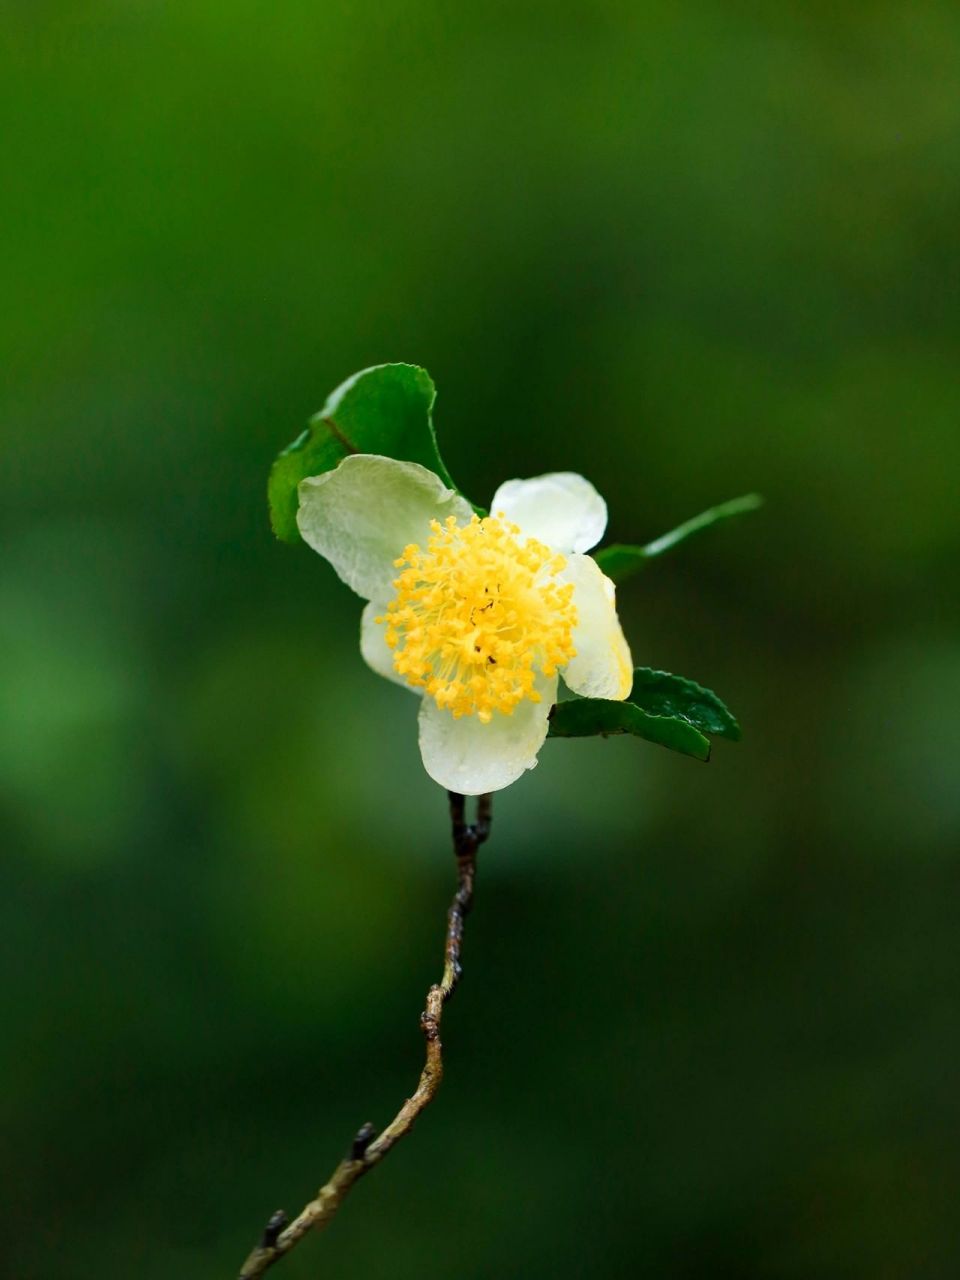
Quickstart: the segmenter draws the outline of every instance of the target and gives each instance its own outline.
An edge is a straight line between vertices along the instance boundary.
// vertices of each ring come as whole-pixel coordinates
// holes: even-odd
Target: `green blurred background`
[[[712,503],[757,488],[769,505],[658,562],[621,590],[621,613],[638,662],[685,673],[716,688],[741,716],[746,737],[705,767],[634,740],[548,742],[537,770],[499,797],[466,948],[467,978],[446,1019],[448,1081],[412,1139],[358,1189],[333,1227],[283,1263],[283,1275],[750,1278],[951,1277],[960,1274],[957,901],[960,824],[960,500],[960,11],[954,3],[629,1],[522,3],[7,0],[0,23],[0,91],[5,109],[0,764],[3,841],[3,1275],[15,1280],[231,1277],[274,1208],[298,1209],[365,1119],[383,1125],[413,1086],[423,1055],[416,1019],[438,963],[452,870],[444,795],[421,772],[411,697],[367,672],[355,645],[359,604],[316,556],[272,541],[263,500],[267,464],[341,379],[367,364],[404,359],[428,366],[440,389],[436,418],[448,466],[480,501],[505,477],[580,469],[608,496],[614,538],[645,541]]]

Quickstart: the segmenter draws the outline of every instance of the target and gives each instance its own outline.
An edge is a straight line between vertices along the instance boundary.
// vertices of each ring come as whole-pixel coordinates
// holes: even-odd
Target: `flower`
[[[333,470],[300,481],[298,523],[303,540],[331,563],[341,580],[368,602],[361,618],[361,654],[374,671],[420,694],[419,741],[425,771],[443,787],[466,795],[502,789],[535,765],[546,734],[560,674],[574,694],[623,701],[632,688],[632,659],[616,614],[614,585],[585,552],[597,544],[606,528],[607,506],[589,481],[572,472],[504,482],[494,496],[490,516],[478,518],[466,500],[423,465],[373,454],[351,454]]]

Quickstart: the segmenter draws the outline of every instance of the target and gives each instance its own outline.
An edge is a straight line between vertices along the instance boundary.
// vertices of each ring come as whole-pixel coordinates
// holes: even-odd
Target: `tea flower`
[[[561,676],[574,694],[622,701],[630,693],[633,671],[631,656],[616,614],[614,586],[586,553],[602,538],[607,518],[605,501],[585,478],[570,472],[504,482],[493,497],[490,516],[479,518],[467,502],[425,466],[372,454],[352,454],[331,471],[300,481],[298,523],[304,541],[329,561],[341,579],[367,602],[361,620],[361,653],[373,670],[421,695],[419,743],[425,769],[443,788],[464,794],[480,794],[505,787],[536,765]]]

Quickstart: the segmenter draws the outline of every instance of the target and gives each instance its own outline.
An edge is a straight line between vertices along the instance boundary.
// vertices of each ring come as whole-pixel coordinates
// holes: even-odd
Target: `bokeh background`
[[[0,19],[0,93],[5,108],[0,731],[2,1010],[3,1275],[15,1280],[231,1277],[274,1208],[298,1209],[365,1119],[383,1125],[413,1086],[422,1058],[416,1015],[437,968],[452,871],[444,797],[419,766],[412,698],[366,671],[355,645],[359,604],[316,556],[271,539],[263,495],[269,460],[346,375],[393,358],[425,364],[440,387],[436,419],[448,466],[481,502],[502,478],[575,468],[607,495],[615,539],[645,541],[714,502],[757,488],[769,504],[658,562],[620,591],[636,659],[713,685],[740,715],[746,736],[705,767],[637,741],[548,742],[537,770],[498,798],[466,949],[467,977],[445,1021],[448,1080],[414,1136],[357,1190],[332,1228],[282,1264],[285,1276],[545,1277],[936,1278],[960,1274],[958,1223],[960,528],[960,9],[948,1],[519,3],[20,0]]]

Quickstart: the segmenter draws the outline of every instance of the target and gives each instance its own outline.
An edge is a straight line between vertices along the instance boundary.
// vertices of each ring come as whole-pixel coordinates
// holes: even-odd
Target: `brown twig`
[[[333,1217],[354,1183],[385,1157],[392,1147],[411,1130],[416,1119],[437,1093],[443,1074],[442,1048],[439,1033],[444,1004],[454,993],[462,973],[461,954],[464,922],[472,904],[476,869],[476,850],[489,837],[491,821],[491,797],[487,794],[478,798],[476,823],[466,823],[464,796],[450,792],[449,799],[453,841],[459,882],[448,912],[442,979],[429,989],[420,1022],[426,1043],[426,1058],[415,1093],[406,1100],[391,1123],[378,1136],[373,1126],[366,1123],[355,1135],[349,1152],[314,1198],[291,1223],[281,1209],[270,1217],[259,1243],[244,1262],[238,1280],[256,1280],[291,1249],[312,1229],[323,1229]]]

